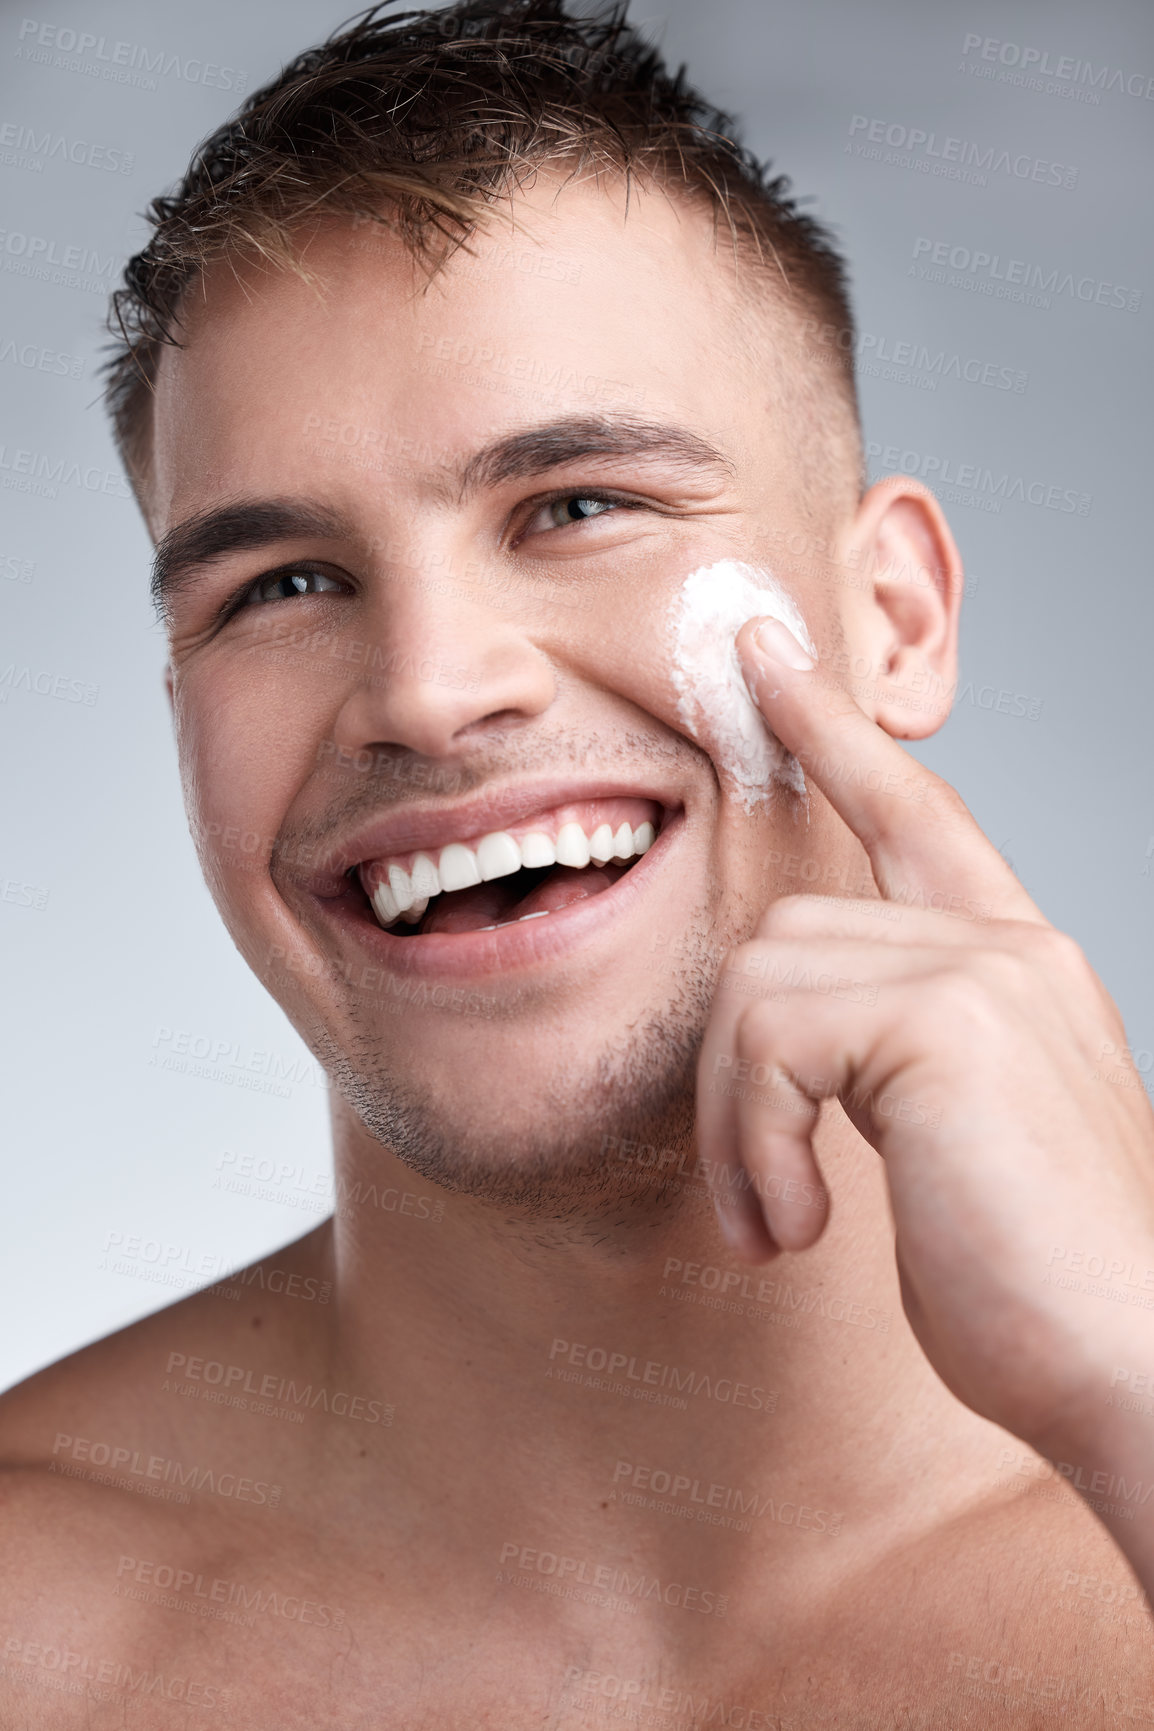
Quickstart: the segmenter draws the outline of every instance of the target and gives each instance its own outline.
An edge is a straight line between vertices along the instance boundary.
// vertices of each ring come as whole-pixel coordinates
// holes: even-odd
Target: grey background
[[[0,726],[4,730],[0,895],[6,1167],[0,1382],[18,1377],[305,1231],[326,1213],[327,1144],[324,1081],[279,1010],[236,956],[201,882],[183,816],[162,680],[163,644],[145,596],[150,545],[124,489],[97,397],[105,287],[146,232],[138,212],[183,170],[192,146],[252,89],[346,16],[344,0],[43,2],[46,11],[1,10],[0,459]],[[954,783],[1050,917],[1080,940],[1121,1007],[1144,1074],[1154,1065],[1154,985],[1148,965],[1154,841],[1147,758],[1151,737],[1148,429],[1154,260],[1148,201],[1154,85],[1154,17],[1147,3],[928,5],[919,0],[808,0],[804,8],[747,0],[642,0],[633,8],[714,100],[746,117],[749,144],[774,158],[838,231],[852,261],[859,321],[872,347],[917,344],[945,360],[913,379],[862,378],[867,439],[900,448],[907,466],[975,464],[992,476],[976,503],[945,501],[969,568],[960,702],[945,729],[919,753]],[[919,239],[1021,260],[1039,273],[1142,291],[1136,313],[1055,291],[1047,308],[981,293],[973,270],[952,285],[911,275]],[[1024,48],[1081,63],[1060,84],[1098,100],[1024,87],[997,75]],[[917,165],[854,152],[870,131],[861,121],[934,133]],[[79,285],[26,275],[30,239],[89,252]],[[1087,515],[997,496],[1000,477],[1091,496]],[[966,361],[1027,376],[1020,392],[947,376]],[[1016,162],[1077,170],[1075,185],[1054,186],[996,166],[1003,150]],[[982,184],[924,172],[964,150]],[[136,82],[106,77],[118,41]],[[105,41],[65,53],[70,28]],[[1010,45],[986,61],[970,37]],[[215,1053],[209,1076],[178,1066]],[[39,461],[40,491],[22,487]]]

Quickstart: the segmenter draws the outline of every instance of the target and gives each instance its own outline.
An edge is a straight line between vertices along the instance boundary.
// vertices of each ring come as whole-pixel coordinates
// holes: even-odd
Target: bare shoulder
[[[220,1647],[221,1621],[241,1620],[233,1601],[269,1568],[284,1592],[295,1584],[290,1565],[277,1561],[290,1537],[281,1518],[283,1484],[295,1476],[293,1429],[214,1398],[235,1365],[266,1375],[308,1374],[324,1334],[327,1234],[322,1228],[238,1274],[88,1346],[29,1378],[0,1398],[0,1526],[6,1563],[0,1587],[0,1723],[28,1728],[125,1724],[159,1728],[187,1722],[188,1709],[224,1706],[213,1646]],[[251,1589],[247,1602],[267,1605],[270,1595]]]
[[[90,1420],[82,1413],[92,1362],[89,1358],[74,1376],[36,1378],[7,1397],[2,1414],[5,1462],[0,1474],[0,1528],[5,1559],[0,1594],[0,1723],[30,1731],[120,1724],[130,1696],[150,1696],[158,1730],[169,1725],[163,1706],[183,1690],[187,1706],[198,1702],[197,1690],[188,1696],[189,1656],[184,1639],[177,1649],[144,1619],[130,1592],[132,1558],[181,1558],[205,1543],[203,1530],[190,1531],[191,1495],[160,1483],[154,1435],[145,1443],[137,1485],[130,1480],[131,1462],[99,1467],[71,1460],[72,1441],[85,1429],[111,1437],[149,1434],[149,1425],[106,1392]],[[45,1436],[53,1438],[58,1450],[41,1459]],[[126,1725],[146,1722],[125,1716]]]
[[[1118,1718],[1154,1719],[1154,1621],[1139,1582],[1115,1542],[1080,1497],[1063,1482],[1039,1476],[988,1501],[913,1546],[894,1550],[871,1587],[883,1621],[906,1632],[910,1658],[901,1665],[912,1709],[916,1698],[941,1704],[949,1725],[995,1724],[1027,1728],[1051,1724],[1057,1714],[1085,1728],[1113,1725]]]
[[[344,1615],[318,1587],[313,1553],[282,1528],[273,1485],[251,1476],[192,1464],[194,1485],[165,1485],[162,1470],[127,1489],[98,1473],[93,1479],[64,1477],[41,1468],[12,1468],[0,1474],[0,1516],[6,1553],[0,1600],[0,1726],[27,1731],[183,1731],[211,1712],[218,1722],[291,1731],[316,1723],[317,1679],[327,1679],[345,1636]]]
[[[296,1368],[308,1361],[324,1334],[330,1292],[328,1223],[273,1255],[57,1361],[0,1396],[0,1469],[44,1467],[82,1458],[94,1466],[113,1466],[123,1445],[115,1438],[155,1427],[194,1435],[214,1403],[192,1395],[192,1386],[228,1391],[230,1369],[246,1359],[270,1360]],[[187,1380],[190,1393],[182,1408],[173,1406],[174,1387]],[[92,1445],[78,1456],[73,1445],[79,1435]]]

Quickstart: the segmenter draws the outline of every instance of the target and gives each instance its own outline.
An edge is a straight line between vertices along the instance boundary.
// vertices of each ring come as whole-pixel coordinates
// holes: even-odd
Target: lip
[[[326,865],[298,879],[301,888],[322,901],[337,899],[348,890],[347,877],[351,869],[369,860],[438,848],[453,842],[466,842],[564,805],[607,798],[638,797],[656,802],[663,810],[662,834],[683,805],[680,793],[633,781],[552,780],[514,783],[456,804],[405,810],[375,818],[343,839],[326,856]]]
[[[377,924],[371,912],[351,897],[316,896],[321,921],[336,927],[341,936],[371,954],[376,967],[395,976],[426,980],[488,979],[559,962],[597,939],[612,941],[615,928],[640,908],[654,878],[662,872],[686,822],[682,802],[663,801],[663,825],[651,848],[612,885],[544,918],[510,923],[489,931],[400,937],[391,935]],[[635,786],[595,792],[585,783],[576,797],[588,799],[640,792]],[[532,815],[538,804],[520,815]],[[659,798],[652,791],[643,797]]]

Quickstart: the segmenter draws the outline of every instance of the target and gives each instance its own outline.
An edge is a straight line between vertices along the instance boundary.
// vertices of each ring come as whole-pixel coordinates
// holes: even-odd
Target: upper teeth
[[[435,860],[425,852],[416,855],[409,870],[391,862],[371,898],[380,923],[387,926],[403,916],[409,924],[418,922],[432,896],[461,889],[527,869],[537,869],[558,864],[575,867],[626,859],[646,853],[657,837],[654,825],[647,821],[634,829],[624,821],[615,832],[604,822],[588,836],[580,824],[572,820],[562,825],[555,840],[544,832],[533,832],[518,838],[506,831],[494,831],[482,838],[475,849],[458,842],[446,845]]]

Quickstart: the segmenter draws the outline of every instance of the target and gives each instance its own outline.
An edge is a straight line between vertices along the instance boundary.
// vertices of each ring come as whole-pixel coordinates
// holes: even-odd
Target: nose
[[[510,610],[496,599],[497,584],[487,600],[484,573],[472,581],[393,576],[376,588],[360,613],[360,635],[347,637],[341,648],[354,673],[333,728],[336,747],[357,751],[369,746],[395,745],[432,758],[448,756],[488,732],[505,733],[538,717],[555,698],[556,684],[551,664]]]

